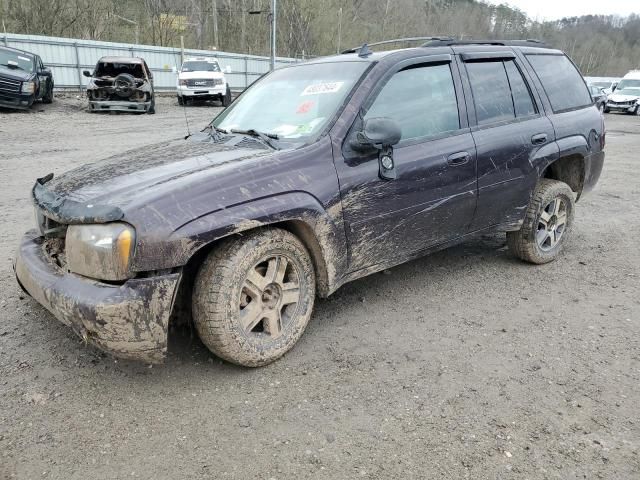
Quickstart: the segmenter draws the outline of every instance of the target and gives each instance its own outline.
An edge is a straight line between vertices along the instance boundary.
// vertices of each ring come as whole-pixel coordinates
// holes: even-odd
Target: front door
[[[400,263],[412,254],[465,233],[473,217],[477,193],[475,144],[466,122],[466,115],[461,115],[460,108],[462,93],[455,65],[448,61],[429,63],[422,61],[401,64],[382,80],[365,104],[344,143],[340,158],[335,158],[340,184],[343,211],[349,244],[350,266],[352,271],[380,264]],[[390,180],[380,178],[377,153],[359,154],[350,148],[350,141],[367,118],[390,117],[401,125],[402,139],[392,150],[397,178]]]

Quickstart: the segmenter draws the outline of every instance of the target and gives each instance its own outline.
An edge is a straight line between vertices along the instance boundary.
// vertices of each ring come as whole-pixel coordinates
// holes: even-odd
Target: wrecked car
[[[133,57],[103,57],[97,63],[93,73],[87,70],[83,71],[83,76],[91,78],[86,88],[90,112],[107,111],[115,111],[134,112],[155,114],[155,99],[152,73],[144,59]]]
[[[416,48],[373,53],[367,45],[338,55],[280,68],[258,80],[201,132],[88,164],[54,178],[53,173],[36,180],[32,193],[38,226],[24,235],[14,266],[19,284],[35,299],[87,341],[120,357],[159,363],[166,356],[169,319],[177,309],[188,311],[204,344],[219,357],[244,366],[264,366],[288,352],[304,332],[317,297],[327,297],[348,282],[489,232],[505,232],[512,255],[536,265],[556,260],[572,229],[576,200],[593,188],[603,168],[605,139],[604,122],[576,66],[561,52],[531,41],[473,44],[438,39]]]
[[[39,56],[25,51],[6,47],[0,47],[0,107],[25,110],[30,108],[36,100],[40,100],[44,103],[52,103],[53,99],[54,80],[51,70],[45,67]]]

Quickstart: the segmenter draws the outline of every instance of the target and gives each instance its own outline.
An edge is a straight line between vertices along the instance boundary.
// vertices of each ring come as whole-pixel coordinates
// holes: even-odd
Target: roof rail
[[[466,40],[444,39],[433,39],[421,45],[424,47],[438,47],[445,46],[468,45],[479,45],[502,46],[526,46],[542,48],[552,48],[538,39],[514,40]]]
[[[388,44],[404,42],[432,41],[453,41],[452,37],[443,36],[445,37],[432,36],[430,37],[414,37],[402,38],[387,40],[371,43],[366,43],[361,46],[348,49],[341,52],[341,54],[345,54],[356,53],[362,50],[368,50],[364,47],[369,47]]]

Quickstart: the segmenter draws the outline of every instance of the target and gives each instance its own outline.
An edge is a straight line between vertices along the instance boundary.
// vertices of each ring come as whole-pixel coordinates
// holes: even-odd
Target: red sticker
[[[304,102],[299,105],[297,111],[296,109],[296,114],[305,114],[309,112],[311,108],[315,105],[315,101],[310,100],[305,102]]]

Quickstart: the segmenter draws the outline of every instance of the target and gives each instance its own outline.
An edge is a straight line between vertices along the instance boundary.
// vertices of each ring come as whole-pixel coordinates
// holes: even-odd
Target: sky
[[[518,8],[528,14],[532,19],[543,20],[554,20],[564,17],[577,16],[591,14],[602,14],[609,15],[614,14],[625,16],[631,13],[636,13],[640,14],[640,0],[484,0],[488,3],[497,4],[505,3]]]

